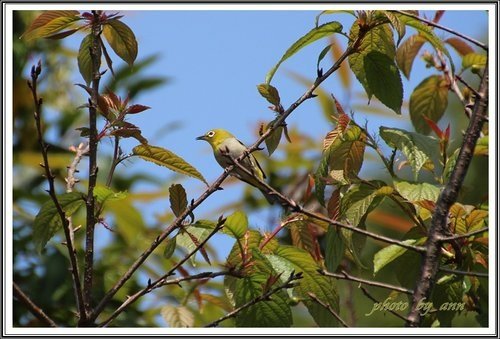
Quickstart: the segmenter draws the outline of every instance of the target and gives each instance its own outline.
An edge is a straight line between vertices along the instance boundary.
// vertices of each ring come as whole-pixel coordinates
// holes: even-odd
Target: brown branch
[[[66,192],[72,192],[75,185],[80,180],[75,177],[75,173],[78,173],[77,167],[81,160],[83,156],[87,154],[89,150],[89,144],[85,145],[81,142],[77,147],[71,146],[70,150],[75,151],[75,156],[73,160],[68,168],[67,175],[65,179],[66,183]]]
[[[43,322],[47,325],[51,327],[59,327],[50,317],[46,315],[44,311],[39,307],[22,291],[18,285],[14,281],[13,288],[14,296],[27,307],[28,310],[38,319]]]
[[[93,37],[90,49],[90,54],[92,66],[92,79],[91,96],[89,104],[89,177],[86,205],[86,228],[85,251],[84,292],[84,305],[86,313],[89,318],[92,312],[92,296],[93,274],[94,242],[95,225],[97,220],[96,213],[96,203],[94,195],[94,189],[96,185],[98,168],[97,167],[97,149],[98,145],[97,132],[97,112],[99,92],[99,85],[101,76],[100,72],[101,52],[101,48],[99,42],[99,35],[101,34],[100,11],[92,11],[93,15],[91,33]],[[86,326],[91,325],[92,319],[88,321],[81,321],[79,325]]]
[[[468,233],[463,234],[459,234],[451,236],[445,237],[441,237],[440,241],[441,240],[443,242],[448,242],[463,238],[466,238],[474,235],[483,233],[488,231],[489,229],[489,227],[485,227]]]
[[[342,223],[336,220],[331,219],[323,215],[306,209],[298,204],[290,198],[285,196],[264,181],[257,177],[234,158],[228,156],[234,164],[229,167],[237,166],[240,170],[253,177],[253,179],[257,181],[268,190],[269,194],[276,196],[284,206],[288,206],[293,210],[312,218],[323,221],[328,223],[351,231],[357,233],[388,243],[396,245],[422,254],[426,249],[422,247],[404,243],[404,242],[387,237],[350,225]]]
[[[488,95],[488,67],[486,66],[482,77],[480,86],[478,91],[480,95],[476,98],[472,114],[456,163],[449,180],[445,187],[439,196],[432,218],[431,225],[428,232],[428,237],[426,243],[426,248],[420,273],[412,299],[412,305],[406,325],[412,327],[420,326],[421,316],[418,307],[419,303],[424,299],[428,299],[434,286],[435,280],[439,267],[442,240],[448,232],[447,223],[449,210],[452,204],[456,202],[460,188],[461,188],[473,155],[474,149],[480,134],[487,113]]]
[[[31,70],[31,83],[29,80],[28,85],[32,93],[34,104],[35,105],[34,116],[36,126],[38,142],[40,146],[43,160],[43,164],[41,164],[45,171],[45,176],[47,179],[49,186],[48,192],[55,206],[63,227],[70,263],[70,270],[72,274],[73,285],[75,294],[76,303],[80,318],[85,318],[85,314],[83,304],[83,294],[81,285],[77,258],[72,235],[71,227],[69,221],[66,217],[64,210],[60,204],[56,194],[54,178],[55,178],[50,168],[48,157],[48,146],[44,141],[41,123],[42,107],[43,99],[38,97],[37,86],[37,81],[42,69],[40,61],[37,66],[33,66]]]
[[[325,303],[319,299],[318,298],[314,293],[310,292],[307,293],[311,299],[320,305],[328,310],[342,325],[343,326],[347,328],[349,327],[346,323],[335,311],[331,306],[330,304]]]
[[[360,288],[364,295],[374,302],[380,304],[380,301],[379,301],[372,296],[365,287],[361,286],[360,287]],[[403,321],[407,321],[407,318],[392,310],[388,309],[385,309],[389,312],[399,318],[403,320]]]
[[[478,272],[470,271],[466,271],[450,269],[442,267],[440,267],[439,270],[443,272],[448,273],[459,275],[473,276],[478,277],[488,277],[488,273]]]
[[[160,287],[170,284],[177,284],[182,281],[187,280],[198,279],[222,275],[220,272],[215,274],[210,272],[202,273],[194,276],[190,279],[179,278],[170,281],[166,279],[175,273],[174,272],[205,245],[211,237],[217,233],[223,227],[225,220],[221,216],[216,226],[206,238],[196,246],[193,250],[174,266],[165,274],[154,282],[148,284],[148,286],[137,292],[133,295],[129,297],[104,321],[98,326],[103,327],[108,325],[131,304],[141,297]]]
[[[206,325],[203,327],[216,327],[220,323],[225,320],[232,318],[238,315],[241,311],[262,301],[269,301],[271,296],[276,293],[283,289],[291,288],[295,286],[293,281],[298,280],[302,278],[302,272],[296,273],[292,272],[289,277],[285,282],[280,285],[257,297],[230,312],[229,313],[213,322]]]
[[[333,277],[339,279],[347,280],[357,282],[368,285],[388,289],[407,294],[413,294],[412,290],[402,287],[388,284],[375,281],[369,280],[364,279],[350,275],[345,271],[343,270],[339,273],[329,272],[321,269],[317,271],[324,276]]]
[[[402,15],[410,17],[425,23],[430,26],[432,26],[448,32],[472,43],[486,51],[488,51],[488,46],[470,37],[458,32],[446,27],[429,20],[420,17],[406,12],[397,10],[393,10],[392,12],[395,12]]]
[[[106,294],[94,310],[90,318],[93,320],[100,314],[106,305],[120,288],[128,281],[135,272],[149,256],[159,245],[160,243],[168,237],[171,232],[180,227],[184,219],[188,216],[205,200],[213,193],[219,190],[222,183],[228,176],[234,165],[231,165],[225,169],[223,173],[179,216],[165,229],[139,257]],[[332,66],[329,70],[315,80],[314,84],[286,110],[282,112],[274,122],[260,137],[244,154],[236,159],[237,163],[241,161],[259,148],[259,145],[263,143],[272,133],[276,129],[281,126],[289,115],[306,100],[314,97],[313,91],[341,66],[342,62],[355,50],[364,36],[363,31],[360,31],[360,35],[346,50],[343,54]]]

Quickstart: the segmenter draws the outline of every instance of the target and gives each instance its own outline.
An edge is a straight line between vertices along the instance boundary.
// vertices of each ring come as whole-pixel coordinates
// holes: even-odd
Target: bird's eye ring
[[[207,134],[207,136],[211,138],[212,137],[216,134],[215,133],[214,131],[209,131]]]

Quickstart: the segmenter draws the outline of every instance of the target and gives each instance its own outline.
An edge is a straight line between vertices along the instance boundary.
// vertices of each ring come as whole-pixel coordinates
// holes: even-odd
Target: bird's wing
[[[255,157],[251,154],[249,156],[250,161],[254,163],[256,163],[255,164],[262,174],[263,179],[266,179],[267,177],[261,166]],[[247,148],[240,140],[236,139],[240,144],[246,148]],[[252,168],[249,169],[253,172]],[[255,174],[254,172],[253,174]]]

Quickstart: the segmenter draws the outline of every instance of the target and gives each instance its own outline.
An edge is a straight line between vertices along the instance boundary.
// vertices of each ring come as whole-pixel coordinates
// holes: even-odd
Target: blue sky
[[[213,158],[208,144],[194,139],[212,128],[227,128],[247,145],[256,141],[255,128],[258,121],[271,121],[274,114],[267,108],[269,104],[257,93],[256,85],[263,82],[268,71],[280,58],[290,45],[314,27],[315,17],[320,11],[170,11],[150,10],[125,12],[123,20],[135,32],[139,45],[139,59],[155,54],[160,54],[160,60],[147,70],[147,74],[166,76],[171,80],[164,86],[140,96],[136,102],[153,107],[149,111],[133,116],[129,121],[139,126],[152,144],[168,148],[196,167],[210,183],[223,172]],[[315,78],[317,56],[328,43],[325,38],[305,48],[284,63],[275,75],[272,84],[279,89],[283,104],[286,108],[304,92],[305,88],[290,77],[290,70],[311,79]],[[477,39],[486,37],[487,16],[485,11],[447,11],[439,23]],[[311,100],[298,108],[287,121],[317,139],[327,133],[332,127],[325,120],[317,103]],[[244,183],[213,195],[195,213],[198,218],[207,217],[207,213],[240,195]],[[387,120],[396,127],[410,128],[407,109],[399,118],[392,113],[390,119],[358,112],[361,121],[366,117],[373,132]],[[416,58],[410,82],[402,77],[405,90],[404,100],[408,100],[411,90],[433,70],[426,70],[421,60]],[[172,174],[166,169],[136,159],[126,167],[128,171],[151,171],[167,182]],[[321,86],[326,90],[333,93],[342,101],[347,93],[334,75]],[[322,17],[321,22],[338,21],[343,24],[345,33],[349,31],[354,19],[350,14],[335,14]],[[205,187],[202,183],[193,179],[182,181],[187,190],[189,199],[198,197]],[[167,196],[163,202],[148,206],[145,210],[150,217],[168,207]],[[152,139],[165,125],[179,121],[180,127]],[[251,216],[250,222],[257,227],[264,226],[262,215],[256,214]],[[73,36],[67,39],[69,45],[77,48],[82,36]],[[352,75],[353,89],[355,93],[364,91]],[[128,140],[123,143],[125,151],[129,151],[137,142]],[[323,60],[324,70],[331,66],[332,59],[328,57]],[[112,55],[116,66],[123,61]],[[437,30],[439,37],[451,36]],[[345,39],[339,35],[337,39],[345,45]],[[432,18],[434,11],[429,11],[428,16]],[[148,191],[156,187],[145,186]]]

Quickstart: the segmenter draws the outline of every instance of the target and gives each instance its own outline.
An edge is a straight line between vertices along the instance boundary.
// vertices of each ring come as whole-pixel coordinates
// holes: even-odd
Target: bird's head
[[[229,132],[223,129],[212,129],[203,135],[196,138],[196,140],[203,140],[208,142],[214,149],[228,138],[234,138],[234,136]]]

